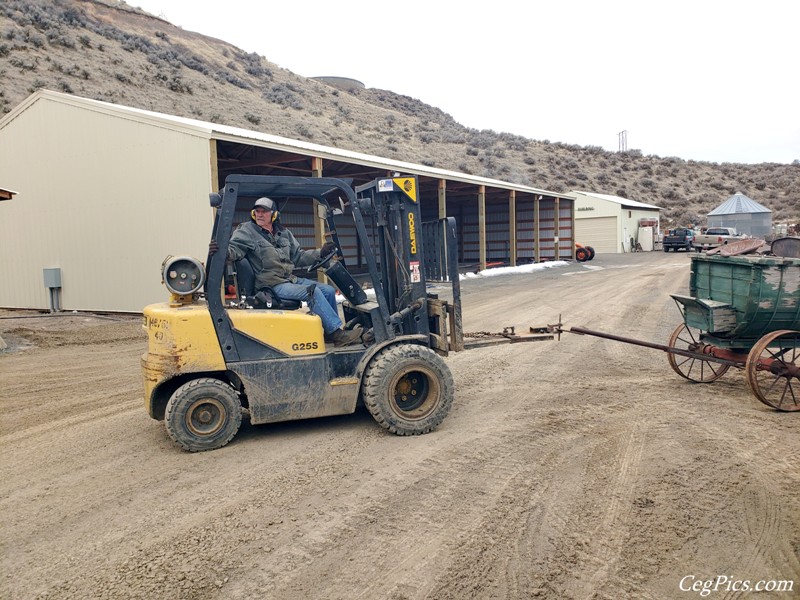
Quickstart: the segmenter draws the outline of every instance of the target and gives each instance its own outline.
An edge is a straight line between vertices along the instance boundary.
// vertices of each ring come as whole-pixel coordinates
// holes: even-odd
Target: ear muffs
[[[279,217],[279,211],[275,210],[273,212],[272,210],[271,222],[275,222]],[[252,219],[255,221],[256,214],[254,209],[252,209],[250,214]]]

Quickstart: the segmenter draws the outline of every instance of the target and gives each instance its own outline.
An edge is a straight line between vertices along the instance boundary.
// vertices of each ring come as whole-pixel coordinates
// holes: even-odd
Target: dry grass
[[[386,90],[368,89],[346,92],[300,76],[223,41],[188,32],[121,2],[94,0],[8,0],[0,5],[0,112],[8,112],[32,92],[42,87],[95,99],[261,131],[332,146],[559,191],[581,189],[617,195],[662,207],[666,225],[705,223],[705,214],[739,191],[773,210],[773,222],[800,222],[800,160],[790,165],[770,163],[754,165],[693,161],[672,157],[644,156],[637,150],[616,154],[599,148],[538,141],[511,134],[463,127],[444,111]]]

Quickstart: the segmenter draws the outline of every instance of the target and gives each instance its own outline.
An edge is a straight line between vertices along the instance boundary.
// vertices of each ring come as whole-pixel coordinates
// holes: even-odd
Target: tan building
[[[617,253],[630,252],[639,243],[643,250],[653,250],[659,234],[659,223],[660,207],[642,203],[617,196],[573,190],[575,198],[575,220],[576,242],[593,247],[596,253]]]
[[[145,305],[166,299],[159,267],[167,255],[193,255],[205,261],[213,216],[207,197],[232,173],[352,178],[355,186],[395,172],[418,176],[423,216],[427,221],[445,215],[457,218],[462,263],[485,267],[495,260],[510,263],[571,258],[573,245],[573,196],[500,181],[313,144],[242,129],[142,110],[40,89],[0,120],[0,182],[19,192],[10,200],[0,202],[0,307],[48,309],[53,306],[66,310],[139,312]],[[282,206],[282,217],[304,247],[319,247],[322,237],[322,228],[309,199]],[[348,266],[358,270],[362,259],[351,218],[343,217],[340,237]]]

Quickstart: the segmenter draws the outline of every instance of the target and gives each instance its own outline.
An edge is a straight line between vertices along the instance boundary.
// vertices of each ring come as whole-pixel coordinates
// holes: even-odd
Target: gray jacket
[[[228,259],[238,260],[244,257],[248,259],[254,271],[256,290],[286,282],[292,282],[296,279],[292,274],[293,268],[311,265],[320,258],[319,250],[303,250],[291,232],[280,225],[275,226],[272,234],[261,228],[253,220],[240,224],[231,237],[228,249]]]

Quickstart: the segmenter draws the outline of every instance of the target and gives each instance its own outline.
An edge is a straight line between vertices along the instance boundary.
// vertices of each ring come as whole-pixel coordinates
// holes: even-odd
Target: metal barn
[[[189,254],[205,260],[213,215],[207,199],[233,173],[351,178],[356,185],[395,173],[417,175],[424,219],[454,216],[459,226],[461,263],[478,270],[499,262],[506,264],[572,258],[574,245],[574,196],[270,135],[258,132],[122,106],[40,89],[0,120],[0,183],[19,192],[0,206],[0,307],[49,309],[99,311],[140,312],[145,305],[165,299],[159,267],[167,255]],[[282,217],[304,247],[320,247],[323,231],[310,200],[294,200],[282,207]],[[348,264],[357,270],[361,260],[354,233],[340,230]],[[239,217],[247,218],[246,206]]]

